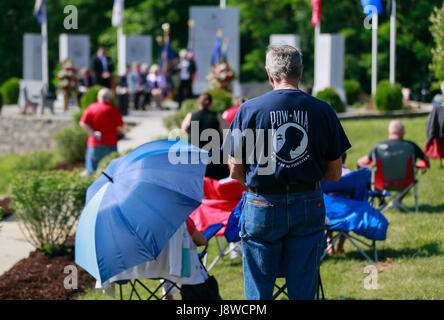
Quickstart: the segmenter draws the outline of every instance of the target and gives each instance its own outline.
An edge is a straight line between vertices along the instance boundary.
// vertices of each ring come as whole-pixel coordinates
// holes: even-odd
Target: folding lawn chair
[[[366,167],[352,172],[344,176],[338,182],[322,182],[321,187],[324,193],[324,199],[326,210],[326,214],[330,222],[326,229],[337,233],[329,242],[321,258],[321,261],[328,252],[342,236],[349,240],[366,259],[372,262],[378,261],[378,257],[376,245],[376,241],[380,241],[385,240],[388,226],[388,222],[381,212],[371,206],[375,198],[379,198],[383,201],[388,194],[370,190],[371,172]],[[369,248],[373,251],[373,259],[359,246],[359,244],[363,245]],[[349,233],[352,232],[359,236],[366,238],[366,240]]]
[[[168,252],[163,252],[169,248],[163,250],[157,259],[127,270],[120,274],[115,276],[104,284],[96,282],[96,288],[102,288],[107,295],[114,296],[114,284],[117,284],[119,288],[119,296],[121,301],[127,297],[124,296],[123,289],[127,284],[131,287],[130,292],[127,298],[128,300],[136,299],[141,300],[160,300],[170,293],[174,290],[181,292],[181,285],[193,285],[203,281],[202,277],[198,275],[196,269],[200,268],[200,272],[205,272],[209,278],[207,271],[201,263],[201,257],[206,254],[207,245],[201,253],[199,253],[191,248],[189,256],[182,256],[182,273],[184,272],[183,268],[184,260],[190,265],[187,270],[188,274],[183,277],[189,276],[189,279],[176,275],[166,275],[168,267],[165,265],[165,261],[172,259]],[[209,241],[223,226],[222,224],[216,224],[208,227],[204,234]],[[161,281],[151,288],[141,280],[144,279]],[[177,230],[179,234],[184,232],[187,227],[183,226]],[[168,282],[167,289],[162,292],[165,282]],[[196,256],[191,256],[196,253]]]
[[[393,191],[397,191],[398,195],[390,201],[382,204],[379,209],[383,212],[391,207],[398,209],[402,209],[406,211],[410,211],[406,206],[402,204],[402,200],[413,187],[414,191],[415,211],[418,212],[418,198],[415,159],[414,147],[410,143],[400,140],[399,143],[392,145],[381,143],[375,147],[372,157],[374,164],[372,168],[372,178],[371,180],[372,190],[382,192]]]
[[[227,230],[227,224],[232,212],[241,200],[243,191],[247,189],[237,181],[230,178],[219,180],[217,180],[205,177],[204,184],[204,192],[205,196],[202,200],[202,203],[190,216],[193,220],[198,230],[205,230],[209,224],[222,223],[223,227],[215,235],[215,239],[217,246],[218,253],[207,269],[210,271],[217,263],[220,259],[230,254],[235,248],[228,248],[230,244],[240,241],[227,241],[225,244],[222,237]],[[207,256],[203,256],[203,262],[205,266],[207,263]]]

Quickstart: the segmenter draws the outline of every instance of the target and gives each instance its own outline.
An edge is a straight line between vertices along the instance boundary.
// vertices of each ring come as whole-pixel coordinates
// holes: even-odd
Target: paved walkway
[[[124,121],[136,125],[123,139],[118,142],[118,151],[123,152],[130,148],[134,148],[151,140],[156,137],[168,134],[168,131],[163,127],[162,120],[165,116],[175,112],[177,106],[173,103],[167,103],[168,110],[131,111],[129,115],[124,117]],[[30,252],[35,249],[26,240],[20,229],[15,216],[11,216],[0,222],[0,275],[7,271],[15,264],[22,259],[28,257]],[[55,109],[55,117],[66,118],[71,117],[76,110],[71,110],[65,113],[61,110]],[[15,106],[9,106],[3,110],[2,115],[13,115],[18,113],[18,108]],[[43,117],[50,117],[48,114]]]

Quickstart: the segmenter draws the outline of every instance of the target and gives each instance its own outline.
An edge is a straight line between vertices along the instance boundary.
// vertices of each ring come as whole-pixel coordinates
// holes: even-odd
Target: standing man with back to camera
[[[276,277],[283,275],[286,279],[290,299],[314,299],[316,293],[321,253],[324,248],[325,208],[320,181],[338,181],[341,175],[341,156],[351,146],[333,108],[327,103],[311,96],[298,89],[302,73],[302,57],[300,51],[292,46],[269,46],[266,55],[266,70],[273,90],[259,97],[246,101],[239,109],[230,127],[232,135],[224,147],[230,155],[230,176],[248,187],[242,210],[241,229],[245,295],[248,300],[261,300],[272,299]],[[260,142],[261,131],[264,138]],[[253,136],[254,142],[247,138]],[[242,133],[236,136],[235,131]],[[230,140],[230,148],[226,145]]]

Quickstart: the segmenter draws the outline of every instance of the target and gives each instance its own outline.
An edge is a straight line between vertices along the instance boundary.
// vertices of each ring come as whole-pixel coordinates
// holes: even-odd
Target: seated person
[[[346,239],[344,235],[341,235],[339,239],[337,249],[333,248],[335,247],[333,246],[329,249],[328,254],[331,255],[338,253],[344,253],[344,249],[343,248],[345,240]],[[352,171],[345,167],[346,156],[346,155],[345,151],[342,155],[342,172],[341,176],[343,176],[351,172]],[[330,243],[333,237],[333,232],[329,230],[327,232],[327,243]],[[326,224],[330,224],[328,223],[326,219]]]
[[[190,234],[193,241],[197,246],[205,246],[209,243],[208,242],[204,234],[197,230],[195,225],[192,219],[191,218],[187,218],[186,223],[188,233]],[[173,286],[173,284],[169,281],[164,281],[163,284],[163,294],[167,293],[168,292],[163,298],[163,300],[174,300],[174,294],[178,292],[177,288]]]
[[[160,72],[160,68],[157,64],[153,64],[150,69],[150,72],[147,77],[147,84],[150,91],[151,95],[154,99],[157,107],[161,109],[162,101],[164,100],[166,91],[166,85],[167,87],[165,76]]]
[[[429,167],[429,159],[419,147],[413,142],[403,139],[405,132],[405,127],[403,122],[399,120],[392,120],[389,125],[388,130],[388,140],[380,143],[378,145],[383,143],[392,146],[396,144],[406,142],[412,145],[414,149],[416,159],[420,159],[424,160]],[[369,154],[360,158],[357,162],[358,168],[369,167],[373,161],[372,156],[376,146],[369,152]]]
[[[435,95],[432,101],[432,103],[434,107],[443,107],[444,105],[444,80],[441,84],[441,94],[439,94]]]

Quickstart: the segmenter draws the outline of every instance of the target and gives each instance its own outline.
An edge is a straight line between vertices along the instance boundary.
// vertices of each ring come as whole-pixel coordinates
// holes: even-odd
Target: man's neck
[[[289,89],[293,89],[297,90],[299,89],[298,86],[299,85],[298,81],[295,81],[283,80],[279,82],[274,82],[273,90]]]

